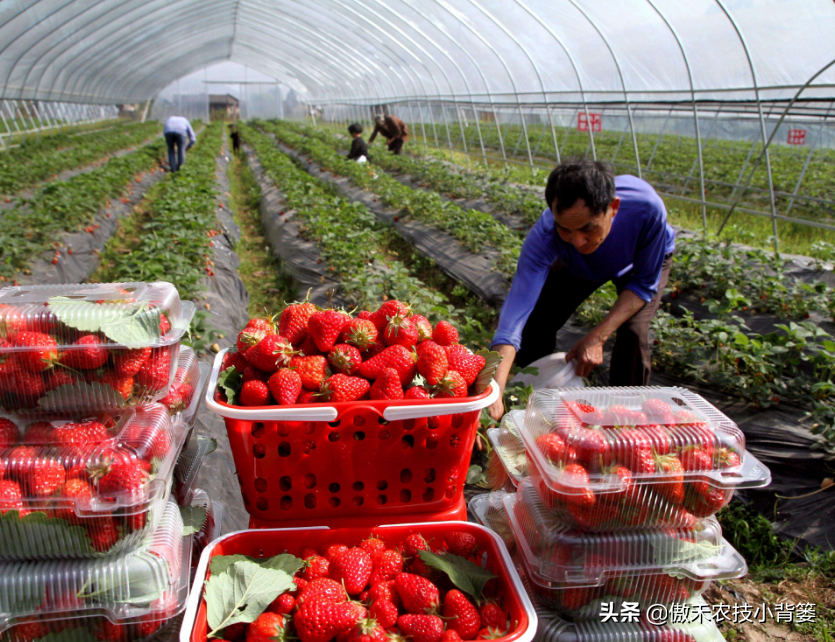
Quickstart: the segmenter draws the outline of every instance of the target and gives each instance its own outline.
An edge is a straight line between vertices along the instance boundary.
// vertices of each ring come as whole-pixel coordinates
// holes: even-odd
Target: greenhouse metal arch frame
[[[835,31],[835,6],[828,0],[697,0],[684,6],[674,0],[319,0],[313,2],[250,0],[124,0],[0,0],[0,113],[10,141],[12,132],[33,132],[93,115],[93,105],[108,106],[98,114],[112,116],[115,103],[147,103],[178,78],[222,60],[234,60],[274,78],[295,92],[305,107],[296,117],[315,115],[341,125],[353,120],[369,121],[373,110],[396,110],[427,147],[448,147],[452,160],[460,150],[465,162],[525,163],[532,169],[577,153],[607,161],[654,182],[663,194],[697,205],[706,230],[708,209],[725,211],[723,226],[736,210],[771,217],[776,246],[778,219],[835,230],[835,193],[807,182],[831,166],[829,151],[835,144],[830,128],[835,73],[827,35]],[[778,133],[795,124],[811,131],[808,155],[782,145]],[[692,148],[692,162],[654,170],[668,147],[681,156]],[[724,153],[739,160],[734,172],[717,172],[711,163]],[[791,156],[794,169],[776,181],[773,154],[781,166]]]

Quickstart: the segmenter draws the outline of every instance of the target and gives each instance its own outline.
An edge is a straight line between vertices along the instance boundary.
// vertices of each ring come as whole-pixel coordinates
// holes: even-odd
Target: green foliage
[[[777,537],[769,520],[740,501],[733,501],[717,514],[724,536],[745,559],[752,570],[760,570],[764,568],[779,568],[784,566],[790,561],[793,545]]]
[[[422,550],[417,552],[422,561],[428,566],[446,574],[455,586],[472,597],[476,601],[480,600],[485,585],[488,581],[496,576],[485,569],[462,557],[449,553],[442,555],[438,555],[430,551]]]

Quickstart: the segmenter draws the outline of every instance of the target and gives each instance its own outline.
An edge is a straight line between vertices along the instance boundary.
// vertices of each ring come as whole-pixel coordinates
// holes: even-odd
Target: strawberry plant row
[[[519,237],[488,214],[475,210],[465,210],[445,200],[435,193],[415,190],[404,185],[386,174],[378,174],[369,168],[346,159],[321,142],[298,135],[282,121],[262,125],[269,131],[275,134],[282,142],[307,155],[324,168],[348,177],[356,186],[374,193],[388,206],[452,236],[472,253],[479,254],[487,247],[498,251],[497,270],[508,278],[514,272],[522,242]]]
[[[75,176],[65,181],[56,181],[37,190],[31,199],[23,201],[14,208],[6,212],[0,222],[0,280],[11,279],[20,271],[24,270],[34,257],[51,248],[64,233],[79,230],[93,222],[96,214],[110,198],[120,195],[137,175],[150,169],[159,163],[166,147],[162,140],[157,140],[131,153],[111,159],[95,170]]]
[[[280,187],[286,207],[294,210],[294,218],[302,224],[301,236],[316,243],[329,270],[340,284],[343,294],[352,304],[367,307],[387,296],[406,301],[426,311],[429,319],[454,318],[464,341],[481,346],[490,341],[487,332],[480,322],[456,307],[446,296],[412,275],[408,267],[394,256],[390,248],[392,230],[378,221],[366,207],[338,195],[336,190],[308,174],[275,146],[272,138],[249,126],[241,126],[241,132],[254,149],[270,178]]]
[[[98,275],[101,281],[169,281],[176,286],[182,298],[193,299],[203,290],[202,276],[211,272],[211,239],[217,235],[215,159],[220,150],[223,134],[223,123],[213,123],[202,132],[184,167],[177,174],[169,174],[156,195],[148,204],[146,215],[137,225],[127,248],[117,248],[109,244],[102,256],[103,268]]]
[[[61,137],[63,144],[57,147],[50,146],[43,150],[33,151],[26,145],[0,155],[0,193],[14,193],[50,178],[65,170],[81,167],[99,160],[113,152],[141,144],[159,132],[159,124],[155,122],[126,127],[119,127],[83,137]]]

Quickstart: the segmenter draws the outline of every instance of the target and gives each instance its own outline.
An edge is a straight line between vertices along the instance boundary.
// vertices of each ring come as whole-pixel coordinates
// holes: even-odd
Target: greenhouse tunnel
[[[488,182],[480,172],[504,172],[497,181],[526,185],[538,205],[549,169],[577,155],[611,163],[619,174],[632,174],[648,181],[680,217],[683,239],[710,239],[718,262],[733,264],[756,244],[757,259],[771,271],[776,256],[823,252],[822,264],[800,258],[787,269],[810,301],[835,284],[832,262],[835,257],[835,3],[828,0],[300,0],[0,0],[0,156],[67,124],[91,130],[126,115],[145,124],[177,114],[199,122],[198,136],[211,127],[210,103],[226,106],[243,130],[251,126],[292,151],[274,124],[288,121],[292,136],[316,127],[337,138],[355,121],[373,129],[375,114],[395,114],[410,127],[410,150]],[[803,393],[791,394],[796,380],[786,375],[780,396],[792,401],[779,405],[749,389],[734,395],[726,378],[712,391],[723,365],[674,367],[677,357],[668,357],[669,374],[661,373],[656,385],[690,385],[734,417],[776,477],[772,494],[752,493],[744,498],[767,515],[776,496],[799,496],[830,488],[835,436],[835,393],[814,384],[835,376],[835,342],[812,331],[815,356],[784,363],[804,374]],[[193,281],[220,283],[188,291],[210,314],[205,318],[230,346],[245,321],[248,294],[236,271],[243,232],[229,212],[228,145],[224,138],[216,154],[221,228],[213,260]],[[771,335],[785,322],[814,323],[821,333],[833,333],[832,303],[808,304],[794,316],[776,307],[742,325],[721,326],[715,317],[756,307],[732,286],[717,296],[727,307],[702,312],[723,344]],[[492,308],[499,308],[514,272],[497,270],[496,247],[486,259],[468,247],[463,233],[456,237],[457,267],[440,264],[447,277]],[[65,250],[39,247],[37,265],[14,264],[1,279],[26,283],[42,278],[86,280],[91,276],[108,239],[57,227],[55,234],[73,231],[78,267],[61,274],[53,267]],[[785,505],[782,535],[831,549],[835,490]],[[283,249],[313,265],[291,275],[320,296],[333,282],[314,243],[285,236]],[[374,210],[378,199],[365,188],[338,183],[322,161],[312,173],[341,194]],[[235,473],[229,456],[223,476],[200,479],[228,498],[236,525],[246,527],[237,487],[222,488]],[[261,209],[285,207],[247,140],[247,154],[263,195]],[[122,200],[124,217],[165,179],[148,171]],[[440,240],[403,224],[402,236],[419,250]],[[30,196],[49,177],[45,174],[0,192]],[[816,237],[796,252],[784,250],[784,238]],[[478,210],[479,198],[444,194],[444,198]],[[730,230],[745,249],[721,255]],[[695,307],[705,302],[697,281],[687,284]],[[690,320],[690,311],[667,295],[664,301]],[[147,144],[148,132],[119,153]],[[67,164],[54,173],[62,179],[76,171]],[[786,290],[774,289],[768,297],[790,300]],[[230,73],[208,77],[219,64]],[[101,227],[114,235],[116,218]],[[393,226],[398,217],[377,216]],[[296,149],[294,159],[310,160]]]

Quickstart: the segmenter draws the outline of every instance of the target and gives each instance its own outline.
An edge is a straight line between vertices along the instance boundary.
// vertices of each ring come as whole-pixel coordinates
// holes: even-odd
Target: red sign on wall
[[[790,145],[805,145],[806,129],[788,129],[787,143]]]
[[[578,112],[578,120],[577,127],[578,131],[589,131],[590,128],[592,132],[602,132],[602,113],[589,113],[587,118],[586,112]]]

